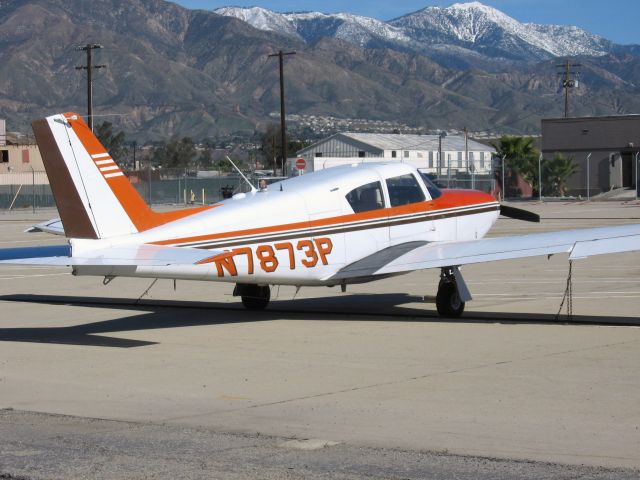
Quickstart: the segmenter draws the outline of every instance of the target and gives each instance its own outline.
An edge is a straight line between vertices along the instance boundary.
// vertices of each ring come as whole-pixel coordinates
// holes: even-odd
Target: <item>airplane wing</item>
[[[218,250],[209,250],[185,247],[171,247],[151,245],[144,245],[122,246],[93,250],[73,256],[70,245],[60,245],[58,246],[11,248],[0,250],[0,263],[30,265],[71,266],[156,266],[179,265],[192,265],[209,259],[225,252]]]
[[[456,242],[411,242],[391,247],[346,266],[328,280],[338,280],[406,272],[415,270],[444,267],[562,253],[570,253],[570,260],[584,258],[594,255],[640,250],[640,224],[572,230]]]

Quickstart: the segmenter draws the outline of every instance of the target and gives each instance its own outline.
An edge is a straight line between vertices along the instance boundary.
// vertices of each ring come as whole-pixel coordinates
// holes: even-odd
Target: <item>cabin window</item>
[[[8,150],[0,150],[0,159],[1,163],[8,163],[9,161],[9,154]]]
[[[360,158],[364,158],[365,156],[365,151],[358,151],[358,157]]]
[[[432,199],[436,199],[442,195],[442,192],[435,184],[432,176],[424,172],[420,171],[421,178],[422,178]]]
[[[485,154],[486,153],[482,152],[480,154],[480,169],[484,169],[485,167]]]
[[[433,168],[434,166],[434,153],[433,151],[429,151],[428,162],[428,166],[429,168]]]
[[[315,157],[321,157],[323,156],[323,152],[315,152]]]
[[[395,151],[391,151],[391,156],[392,158],[396,158],[397,156],[397,152]]]
[[[458,169],[462,169],[462,152],[457,152],[457,165]]]
[[[359,187],[349,192],[345,197],[355,213],[369,211],[384,208],[384,201],[383,199],[381,183],[377,181]]]
[[[409,158],[409,151],[404,151],[404,158]]]
[[[413,203],[420,202],[425,200],[425,196],[416,179],[412,174],[407,174],[400,176],[390,178],[386,180],[390,201],[392,207]]]

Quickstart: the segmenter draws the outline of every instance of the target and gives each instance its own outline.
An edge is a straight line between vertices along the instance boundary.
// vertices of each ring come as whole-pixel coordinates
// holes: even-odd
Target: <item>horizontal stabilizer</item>
[[[65,235],[64,227],[60,218],[56,218],[48,221],[39,223],[32,226],[29,229],[25,230],[25,233],[29,233],[42,232],[57,235]]]
[[[35,258],[33,259],[44,258],[60,258],[64,259],[69,257],[71,253],[71,248],[69,244],[63,245],[28,247],[10,248],[0,249],[0,263],[22,263],[21,260]]]
[[[52,247],[38,247],[7,249],[0,250],[0,263],[31,265],[72,266],[157,266],[180,265],[193,265],[216,256],[225,252],[184,247],[171,247],[151,245],[123,246],[93,250],[85,252],[80,255],[68,255],[71,251],[69,245]]]

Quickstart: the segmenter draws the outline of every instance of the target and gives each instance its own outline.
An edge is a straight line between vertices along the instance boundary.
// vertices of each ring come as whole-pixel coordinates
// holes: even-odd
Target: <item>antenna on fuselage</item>
[[[242,172],[229,157],[230,156],[225,156],[226,159],[231,163],[234,168],[246,182],[251,188],[251,192],[253,193],[257,191],[257,190],[254,186],[247,178]]]

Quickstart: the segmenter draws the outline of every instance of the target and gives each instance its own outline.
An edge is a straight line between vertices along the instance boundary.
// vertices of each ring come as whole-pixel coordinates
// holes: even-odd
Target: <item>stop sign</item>
[[[298,158],[296,161],[295,165],[298,170],[304,170],[306,167],[306,161],[302,158]]]

